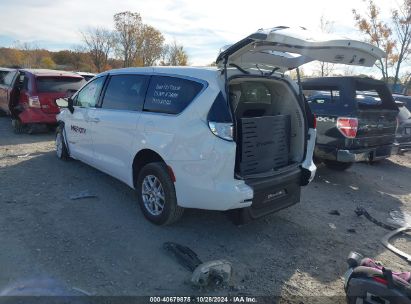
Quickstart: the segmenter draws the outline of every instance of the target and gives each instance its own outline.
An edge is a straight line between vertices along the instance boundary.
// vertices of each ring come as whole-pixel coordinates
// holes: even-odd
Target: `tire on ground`
[[[69,158],[69,153],[65,142],[63,129],[64,127],[63,125],[59,125],[56,130],[56,138],[55,140],[56,154],[58,158],[64,160],[68,160]]]
[[[12,125],[14,133],[19,134],[21,134],[25,132],[26,130],[25,126],[19,119],[13,118],[12,121]]]
[[[177,201],[175,189],[173,181],[169,174],[166,164],[162,162],[154,162],[146,165],[139,172],[136,184],[136,189],[138,197],[138,201],[141,209],[145,217],[154,224],[161,225],[169,225],[180,219],[185,209],[177,205]],[[163,211],[158,215],[153,215],[147,208],[144,203],[142,190],[144,178],[149,175],[154,175],[160,182],[163,189],[165,201]]]

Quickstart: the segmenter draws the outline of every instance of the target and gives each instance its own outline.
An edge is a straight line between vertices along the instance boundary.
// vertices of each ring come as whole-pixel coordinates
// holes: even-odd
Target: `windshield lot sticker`
[[[86,133],[86,129],[84,128],[73,125],[71,125],[71,131],[81,134],[85,134]]]
[[[181,86],[169,84],[157,84],[154,92],[152,102],[155,103],[165,105],[171,105],[172,102],[178,99],[180,90],[181,90]]]

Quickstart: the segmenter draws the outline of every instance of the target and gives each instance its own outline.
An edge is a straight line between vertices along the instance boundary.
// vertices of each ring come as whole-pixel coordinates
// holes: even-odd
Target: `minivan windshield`
[[[37,77],[36,80],[37,92],[44,93],[61,93],[69,91],[77,91],[80,87],[87,82],[82,78],[76,77],[57,77],[43,76],[41,77]]]

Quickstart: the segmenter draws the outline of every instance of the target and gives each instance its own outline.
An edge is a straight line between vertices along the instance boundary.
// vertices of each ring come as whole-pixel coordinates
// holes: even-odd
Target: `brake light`
[[[356,118],[342,117],[338,117],[337,120],[337,128],[345,137],[350,138],[355,138],[357,134],[358,128],[358,119]]]
[[[29,96],[28,100],[29,102],[29,107],[36,108],[41,108],[41,106],[40,101],[38,96]]]
[[[233,140],[233,124],[231,123],[222,123],[209,121],[208,124],[210,129],[213,134],[221,138],[226,140],[231,141]]]
[[[313,114],[313,128],[316,129],[317,127],[317,119],[315,114]]]

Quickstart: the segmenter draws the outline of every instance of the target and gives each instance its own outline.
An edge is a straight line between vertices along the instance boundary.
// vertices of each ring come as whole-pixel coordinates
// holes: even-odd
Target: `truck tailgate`
[[[399,111],[387,109],[358,109],[358,129],[356,138],[353,141],[351,148],[360,147],[368,147],[392,144],[395,140],[395,135],[397,123],[396,117],[398,112]]]

